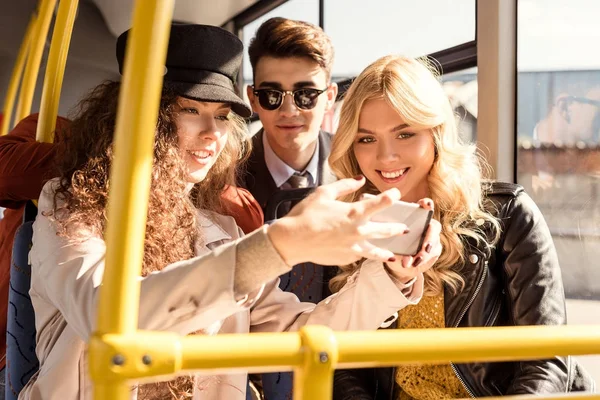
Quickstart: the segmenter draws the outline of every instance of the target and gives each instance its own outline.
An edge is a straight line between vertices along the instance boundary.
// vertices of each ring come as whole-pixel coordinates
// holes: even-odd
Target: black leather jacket
[[[502,228],[502,236],[496,247],[490,250],[483,243],[479,245],[467,241],[466,265],[458,269],[466,283],[464,290],[457,294],[453,294],[447,290],[444,294],[446,327],[475,327],[529,325],[558,325],[566,323],[565,301],[560,268],[556,252],[550,232],[538,208],[519,185],[504,183],[494,183],[487,197],[492,203],[491,211],[499,218]],[[558,393],[579,390],[593,390],[593,381],[572,358],[556,357],[551,359],[534,361],[460,364],[451,365],[456,374],[473,397],[524,394]],[[333,400],[362,400],[397,399],[394,370],[389,367],[376,369],[336,370]]]

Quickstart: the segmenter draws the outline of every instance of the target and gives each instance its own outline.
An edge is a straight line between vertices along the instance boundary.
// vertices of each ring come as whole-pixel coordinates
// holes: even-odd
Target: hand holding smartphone
[[[371,221],[376,222],[395,222],[404,223],[410,230],[408,233],[398,236],[382,239],[371,239],[370,242],[374,245],[391,251],[396,254],[401,255],[413,256],[417,254],[423,245],[423,241],[433,214],[433,211],[422,208],[419,204],[400,201],[395,201],[392,206],[375,214],[371,217]],[[364,198],[374,197],[373,195],[367,194],[363,194]]]

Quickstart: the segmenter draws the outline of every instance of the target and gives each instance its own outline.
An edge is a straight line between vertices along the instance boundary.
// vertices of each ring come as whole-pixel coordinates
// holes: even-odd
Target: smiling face
[[[354,155],[363,174],[381,192],[391,188],[397,188],[401,191],[403,201],[415,202],[422,198],[429,196],[428,176],[435,159],[433,136],[430,130],[415,130],[408,127],[395,109],[384,99],[373,99],[365,102],[360,112],[358,130],[353,146]]]
[[[227,143],[231,107],[223,103],[201,102],[184,98],[178,98],[179,111],[176,118],[176,123],[178,131],[178,143],[182,158],[184,159],[188,170],[188,183],[197,183],[204,180],[211,168],[215,163]]]
[[[337,93],[337,88],[335,84],[329,85],[326,71],[315,62],[306,57],[297,57],[277,58],[265,56],[258,61],[254,72],[255,90],[266,89],[275,89],[287,91],[292,91],[298,89],[328,89],[318,96],[315,106],[311,109],[301,109],[297,107],[290,95],[285,95],[281,106],[275,110],[267,110],[262,107],[253,92],[252,87],[248,87],[248,94],[253,110],[258,114],[270,145],[277,155],[302,151],[316,143],[325,114],[333,106]]]

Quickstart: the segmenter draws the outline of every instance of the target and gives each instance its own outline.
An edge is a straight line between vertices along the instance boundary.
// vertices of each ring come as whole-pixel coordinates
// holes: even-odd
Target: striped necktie
[[[309,186],[309,182],[308,173],[306,172],[302,174],[295,172],[287,181],[293,189],[300,188],[305,188]]]

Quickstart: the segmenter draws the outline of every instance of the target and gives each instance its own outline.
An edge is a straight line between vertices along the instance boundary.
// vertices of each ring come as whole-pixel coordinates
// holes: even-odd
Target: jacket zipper
[[[477,296],[482,287],[487,274],[488,261],[486,261],[484,265],[484,270],[482,276],[479,281],[475,291],[473,295],[469,300],[466,305],[461,312],[454,326],[456,328],[466,313],[468,309],[472,304]],[[471,389],[467,385],[463,378],[460,376],[459,372],[454,363],[451,362],[450,364],[456,376],[459,380],[471,398],[475,398],[476,397]]]
[[[450,363],[453,370],[456,376],[463,386],[471,398],[475,398],[475,396],[471,390],[469,388],[465,382],[460,375],[456,367],[453,363]]]

